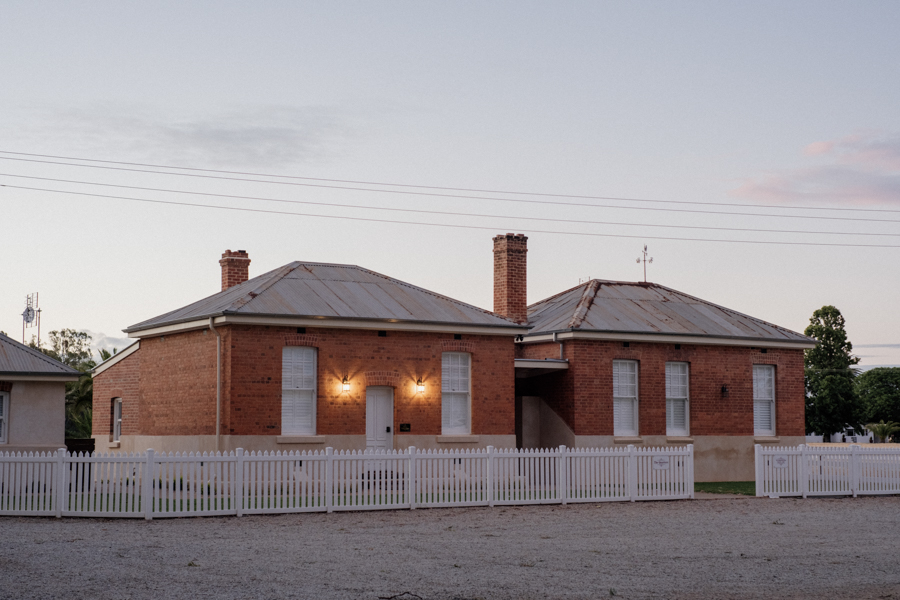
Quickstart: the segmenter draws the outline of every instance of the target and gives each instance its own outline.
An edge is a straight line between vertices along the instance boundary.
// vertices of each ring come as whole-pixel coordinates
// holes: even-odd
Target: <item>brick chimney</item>
[[[246,251],[242,250],[232,251],[227,249],[219,262],[221,266],[221,271],[222,291],[249,280],[249,268],[250,260]]]
[[[493,238],[494,266],[494,312],[524,324],[527,320],[526,254],[527,250],[527,237],[523,234],[506,233]]]

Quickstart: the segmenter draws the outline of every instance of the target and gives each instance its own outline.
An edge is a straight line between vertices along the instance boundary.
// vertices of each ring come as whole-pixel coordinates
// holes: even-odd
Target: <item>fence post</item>
[[[417,486],[416,469],[416,450],[415,446],[410,446],[408,449],[408,467],[407,486],[409,497],[410,509],[415,511],[416,507]]]
[[[61,518],[63,505],[64,500],[68,498],[68,493],[65,487],[66,476],[65,469],[65,456],[67,452],[67,448],[59,448],[57,451],[57,457],[56,466],[57,470],[56,477],[56,492],[54,498],[56,518]]]
[[[861,477],[860,458],[859,454],[860,446],[855,444],[850,446],[851,454],[851,465],[850,474],[851,478],[850,483],[853,498],[857,497]]]
[[[799,475],[800,479],[799,488],[802,498],[807,498],[808,490],[808,483],[809,477],[808,472],[807,449],[806,443],[799,445],[800,454],[799,457],[800,462]]]
[[[235,453],[236,458],[234,479],[233,483],[232,502],[236,509],[236,516],[243,517],[243,505],[245,496],[243,478],[244,480],[244,452],[243,448],[236,448]]]
[[[627,472],[628,474],[628,490],[630,501],[635,502],[637,494],[637,458],[635,454],[635,447],[632,443],[627,446],[629,459]]]
[[[567,466],[568,468],[566,449],[566,445],[560,445],[559,449],[558,466],[557,470],[558,478],[557,487],[562,506],[567,504],[568,490],[568,479]]]
[[[694,463],[694,448],[693,444],[688,444],[688,462],[686,472],[686,486],[687,486],[690,499],[695,499]]]
[[[333,472],[333,448],[328,446],[325,450],[326,458],[326,469],[325,496],[326,512],[330,513],[333,512],[333,500],[334,492],[333,485],[334,481]]]
[[[494,507],[494,447],[490,444],[487,448],[487,470],[488,502],[489,507]]]
[[[764,496],[765,483],[763,479],[763,462],[762,449],[760,444],[755,444],[755,471],[756,479],[755,488],[756,496],[760,497]]]
[[[153,502],[152,497],[153,493],[153,489],[155,485],[154,450],[151,448],[146,451],[146,460],[144,468],[144,476],[142,479],[142,486],[141,503],[146,520],[152,520],[153,516]]]

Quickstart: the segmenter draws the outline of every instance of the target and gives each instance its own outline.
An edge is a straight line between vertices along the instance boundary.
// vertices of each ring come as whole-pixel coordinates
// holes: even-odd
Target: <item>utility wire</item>
[[[765,207],[781,209],[900,213],[900,210],[835,207],[816,207],[789,205],[764,205],[741,203],[728,203],[668,200],[567,194],[451,187],[394,183],[295,176],[238,171],[199,168],[119,161],[18,152],[0,150],[0,154],[92,162],[108,164],[200,172],[300,180],[359,185],[371,185],[462,192],[533,196],[578,199],[609,200],[635,202],[680,204],[715,206],[726,206],[752,208],[761,208]],[[74,166],[91,166],[89,165],[70,165]]]
[[[900,233],[869,233],[768,229],[739,228],[656,224],[600,221],[588,221],[576,219],[565,219],[485,214],[372,206],[296,200],[190,191],[184,190],[115,184],[4,173],[0,173],[0,177],[11,177],[36,180],[137,190],[245,200],[249,200],[343,208],[400,212],[467,217],[509,219],[544,222],[572,223],[588,225],[607,225],[637,227],[648,227],[724,231],[821,235],[869,236],[900,237]]]
[[[463,229],[491,230],[496,231],[497,227],[402,221],[397,220],[302,213],[283,211],[214,205],[109,195],[3,184],[0,187],[15,189],[130,201],[235,211],[308,217],[421,226]],[[900,248],[900,245],[872,244],[855,244],[806,242],[745,240],[648,236],[543,230],[525,230],[529,233],[535,233],[597,237],[683,241],[733,243],[741,243],[761,245],[780,245],[830,247],[895,248]]]
[[[599,208],[703,214],[716,214],[734,216],[810,219],[886,223],[884,222],[900,222],[900,220],[878,219],[839,216],[791,215],[703,210],[651,207],[640,207],[552,201],[546,200],[532,200],[517,198],[498,198],[492,197],[403,190],[389,190],[333,185],[302,183],[291,181],[271,181],[256,179],[187,173],[172,173],[160,171],[98,165],[86,165],[43,160],[5,157],[0,156],[0,160],[6,160],[118,171],[178,176],[196,178],[269,184],[356,191],[460,199],[467,199],[537,204],[558,205],[571,207],[576,206]]]

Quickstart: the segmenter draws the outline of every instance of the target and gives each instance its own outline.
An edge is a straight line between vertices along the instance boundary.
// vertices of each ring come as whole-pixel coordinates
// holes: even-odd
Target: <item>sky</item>
[[[861,366],[900,365],[900,278],[896,269],[900,250],[900,2],[793,2],[245,2],[64,3],[5,0],[0,7],[0,329],[20,340],[26,295],[39,292],[44,342],[50,330],[70,328],[91,332],[97,349],[128,345],[123,328],[220,291],[220,254],[227,249],[248,251],[251,277],[295,260],[355,264],[481,307],[492,308],[492,236],[509,231],[528,234],[528,299],[530,304],[591,279],[642,280],[641,249],[649,247],[649,280],[802,333],[814,310],[829,304],[840,308]]]

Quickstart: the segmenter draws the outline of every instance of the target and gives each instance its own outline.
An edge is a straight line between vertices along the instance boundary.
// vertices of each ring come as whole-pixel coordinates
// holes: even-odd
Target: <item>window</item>
[[[613,382],[614,436],[633,436],[638,435],[638,387],[637,380],[638,366],[637,361],[627,360],[613,360]]]
[[[6,392],[0,392],[0,443],[6,443],[8,438],[9,405],[9,394]]]
[[[283,348],[282,380],[282,435],[314,435],[316,431],[316,395],[317,390],[316,363],[316,349],[311,347],[295,347],[289,346]]]
[[[754,434],[761,436],[775,436],[775,390],[774,365],[753,365],[753,394]]]
[[[684,362],[666,362],[666,434],[672,436],[689,436],[689,364]]]
[[[121,398],[113,398],[113,442],[119,442],[121,437],[122,425],[122,409],[123,407]]]
[[[442,434],[449,435],[470,434],[470,355],[466,353],[448,352],[442,354],[442,382],[441,395],[442,417]]]

